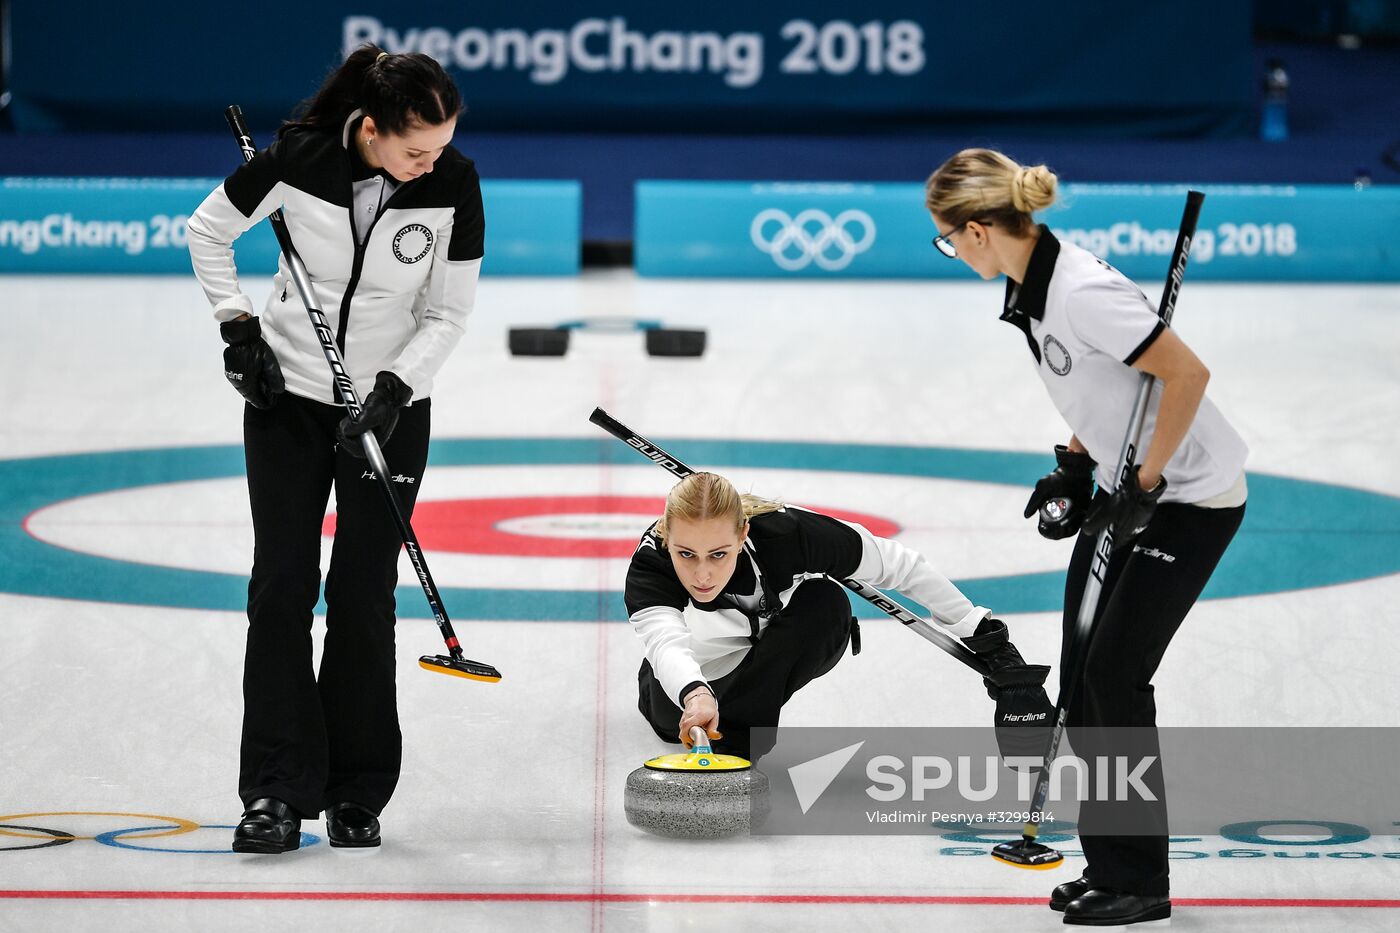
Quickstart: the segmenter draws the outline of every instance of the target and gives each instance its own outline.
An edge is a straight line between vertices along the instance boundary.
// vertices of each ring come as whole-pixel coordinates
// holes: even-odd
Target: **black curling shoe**
[[[361,806],[351,803],[341,803],[328,808],[326,812],[326,825],[330,847],[375,847],[381,844],[380,825],[376,815]]]
[[[1091,889],[1069,902],[1064,909],[1064,923],[1072,925],[1112,926],[1168,919],[1171,914],[1171,902],[1167,895],[1140,895],[1104,889]]]
[[[286,803],[275,798],[261,798],[250,802],[234,834],[233,851],[243,853],[276,854],[300,848],[300,820]]]
[[[1092,886],[1086,878],[1082,877],[1074,881],[1064,883],[1058,886],[1052,891],[1049,902],[1050,910],[1061,912],[1065,911],[1067,904],[1088,892]]]

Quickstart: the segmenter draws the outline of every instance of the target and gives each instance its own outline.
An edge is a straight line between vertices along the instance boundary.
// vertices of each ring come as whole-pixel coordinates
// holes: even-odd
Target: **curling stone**
[[[629,823],[649,833],[672,838],[716,838],[747,833],[766,818],[770,807],[768,778],[745,758],[714,753],[703,730],[696,726],[691,732],[693,748],[690,753],[665,755],[649,760],[629,775],[625,786],[624,809]]]

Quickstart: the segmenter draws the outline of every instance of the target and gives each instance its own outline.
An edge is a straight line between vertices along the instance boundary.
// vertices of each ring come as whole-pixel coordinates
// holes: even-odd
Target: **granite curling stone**
[[[714,753],[701,733],[691,753],[666,755],[651,759],[627,777],[624,798],[625,815],[629,823],[649,833],[670,838],[717,838],[747,833],[766,818],[770,806],[768,777],[743,758]]]

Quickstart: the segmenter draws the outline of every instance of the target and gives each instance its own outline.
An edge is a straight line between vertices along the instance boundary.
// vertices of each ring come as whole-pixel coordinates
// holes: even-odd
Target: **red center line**
[[[362,901],[543,902],[584,903],[785,904],[881,905],[1044,906],[1045,897],[880,895],[726,894],[567,892],[456,892],[230,891],[83,890],[0,890],[0,899],[259,900]],[[1176,907],[1251,908],[1400,908],[1400,899],[1330,898],[1173,898]]]
[[[608,563],[600,558],[597,562],[598,619],[596,623],[595,677],[596,683],[594,734],[593,868],[591,890],[593,895],[590,922],[590,933],[602,933],[605,925],[603,902],[595,896],[603,893],[605,878],[605,847],[606,777],[605,758],[606,748],[608,632],[610,625],[603,595],[607,590]],[[601,377],[600,395],[609,406],[613,399],[611,369],[605,368]],[[600,489],[603,496],[612,494],[612,467],[605,463],[601,465]]]
[[[605,751],[606,737],[607,659],[607,637],[609,622],[605,617],[595,624],[597,629],[596,668],[595,736],[594,757],[595,764],[594,783],[593,870],[592,884],[593,892],[601,895],[605,877],[605,835],[606,789]],[[599,933],[603,928],[601,902],[595,899],[591,930]]]

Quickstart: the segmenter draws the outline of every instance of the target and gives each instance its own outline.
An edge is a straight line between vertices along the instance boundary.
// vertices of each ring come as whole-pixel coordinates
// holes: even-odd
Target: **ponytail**
[[[353,52],[327,76],[315,95],[299,104],[279,131],[279,136],[298,126],[338,132],[353,111],[363,110],[380,130],[400,136],[414,124],[438,126],[457,116],[464,109],[460,93],[452,79],[435,59],[421,53],[390,54],[374,44],[364,44]]]

